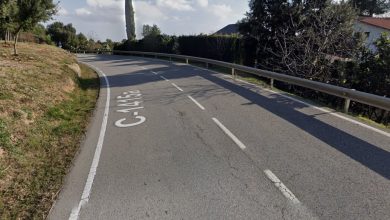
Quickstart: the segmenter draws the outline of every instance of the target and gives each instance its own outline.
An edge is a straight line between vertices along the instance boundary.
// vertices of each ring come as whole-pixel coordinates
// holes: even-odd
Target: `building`
[[[239,34],[238,24],[230,24],[226,26],[220,30],[213,34],[218,35],[232,35]]]
[[[354,29],[355,27],[355,31],[364,33],[366,36],[366,44],[369,49],[373,51],[376,51],[376,47],[374,44],[376,40],[380,37],[383,32],[387,32],[390,37],[390,18],[374,17],[360,17],[356,23]]]

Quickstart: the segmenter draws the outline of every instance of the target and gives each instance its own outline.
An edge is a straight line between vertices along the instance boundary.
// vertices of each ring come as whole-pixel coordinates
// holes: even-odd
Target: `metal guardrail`
[[[271,82],[271,88],[272,88],[275,80],[311,89],[345,99],[344,111],[348,112],[351,100],[353,101],[382,109],[390,112],[390,98],[388,98],[372,94],[336,86],[301,78],[278,73],[254,68],[231,63],[220,61],[197,57],[182,55],[147,52],[129,51],[121,51],[113,50],[113,54],[123,54],[147,56],[154,56],[155,58],[162,57],[169,58],[172,62],[172,58],[185,60],[188,65],[191,61],[195,61],[205,63],[206,69],[211,64],[232,69],[232,73],[234,80],[236,77],[236,70],[262,77],[269,78]]]
[[[87,54],[91,53],[96,54],[113,54],[113,51],[111,50],[70,50],[71,53],[76,53]]]

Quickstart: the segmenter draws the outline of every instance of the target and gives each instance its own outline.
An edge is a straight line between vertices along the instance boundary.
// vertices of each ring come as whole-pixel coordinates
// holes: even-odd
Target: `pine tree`
[[[134,10],[132,2],[132,0],[126,0],[125,3],[126,24],[126,29],[128,40],[131,41],[135,39],[136,38],[135,29],[135,25]]]

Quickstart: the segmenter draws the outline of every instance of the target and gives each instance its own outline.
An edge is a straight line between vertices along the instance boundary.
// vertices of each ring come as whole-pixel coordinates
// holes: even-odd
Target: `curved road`
[[[78,59],[99,69],[101,75],[102,89],[95,114],[82,147],[57,201],[50,212],[49,219],[354,219],[390,219],[390,134],[358,123],[338,113],[327,112],[293,99],[240,81],[233,81],[230,77],[187,65],[137,57],[92,55],[82,55]]]

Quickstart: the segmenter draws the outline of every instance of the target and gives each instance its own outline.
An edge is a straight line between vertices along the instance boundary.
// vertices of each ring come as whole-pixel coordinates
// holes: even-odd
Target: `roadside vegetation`
[[[108,39],[104,42],[100,41],[95,41],[93,36],[86,37],[83,33],[76,33],[76,30],[72,24],[64,24],[61,22],[54,22],[46,27],[41,22],[48,22],[58,11],[58,3],[53,2],[53,0],[26,0],[22,1],[12,0],[2,0],[0,3],[0,39],[4,39],[6,43],[12,44],[14,49],[14,55],[18,55],[18,42],[27,42],[44,43],[61,47],[67,50],[109,50],[113,48],[114,44],[112,40]]]
[[[28,43],[20,43],[18,56],[11,55],[12,46],[0,42],[0,219],[44,219],[47,214],[61,187],[64,178],[78,149],[90,116],[95,106],[99,88],[99,82],[96,73],[84,66],[78,71],[77,61],[75,56],[53,46]]]

